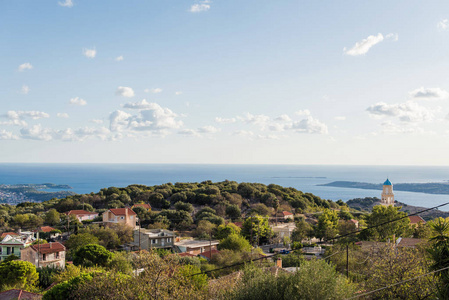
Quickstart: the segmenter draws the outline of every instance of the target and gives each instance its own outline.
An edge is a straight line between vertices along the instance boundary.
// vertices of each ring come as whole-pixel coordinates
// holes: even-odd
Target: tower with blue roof
[[[383,190],[381,196],[381,205],[383,205],[390,206],[388,205],[394,206],[394,200],[393,185],[388,178],[387,178],[385,182],[383,184]]]

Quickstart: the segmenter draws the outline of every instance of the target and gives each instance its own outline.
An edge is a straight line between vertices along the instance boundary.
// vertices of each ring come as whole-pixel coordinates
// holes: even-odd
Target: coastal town
[[[83,208],[59,211],[55,208],[36,214],[15,214],[7,223],[4,214],[14,206],[0,206],[3,218],[0,246],[0,272],[11,272],[20,267],[23,273],[16,278],[6,277],[0,281],[4,291],[0,293],[0,300],[19,293],[45,299],[58,299],[64,295],[76,298],[72,282],[78,277],[70,274],[88,274],[95,282],[95,276],[88,272],[114,272],[135,280],[148,276],[147,272],[155,272],[150,265],[160,260],[177,268],[192,281],[189,285],[198,299],[232,298],[228,288],[218,288],[221,282],[240,288],[240,282],[249,267],[267,271],[275,278],[291,276],[322,262],[334,270],[332,277],[348,277],[343,285],[345,297],[355,292],[362,293],[383,284],[369,279],[354,279],[356,274],[371,274],[373,265],[356,266],[354,260],[358,257],[375,253],[386,255],[391,251],[404,251],[404,255],[415,255],[429,244],[432,228],[442,221],[434,220],[429,223],[417,214],[408,215],[395,206],[393,185],[388,179],[384,182],[378,205],[368,212],[351,209],[343,202],[323,201],[316,197],[312,206],[290,207],[285,192],[295,192],[272,184],[268,187],[261,203],[251,187],[264,191],[264,185],[254,186],[242,183],[227,182],[219,183],[205,182],[196,185],[200,192],[209,191],[209,195],[223,196],[230,201],[220,214],[220,204],[212,205],[199,205],[179,200],[186,187],[194,188],[192,184],[176,184],[179,192],[163,195],[167,185],[153,187],[147,202],[140,200],[142,195],[136,188],[121,189],[115,188],[104,189],[90,200],[82,195],[51,201],[53,207],[60,208],[79,206]],[[117,208],[95,209],[91,206],[102,197],[108,205]],[[16,205],[16,211],[44,204],[26,202]],[[416,258],[415,273],[410,270],[411,279],[425,270],[416,269],[421,260]],[[394,295],[399,296],[404,291],[396,291]],[[229,193],[231,185],[236,193]],[[417,278],[415,284],[424,284]]]

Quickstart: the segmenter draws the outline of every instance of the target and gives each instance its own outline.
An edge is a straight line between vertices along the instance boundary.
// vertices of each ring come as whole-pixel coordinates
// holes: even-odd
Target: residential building
[[[58,242],[52,242],[44,244],[35,244],[21,250],[21,260],[30,262],[37,267],[44,267],[48,266],[52,267],[65,268],[65,258],[66,250],[65,246]]]
[[[98,213],[94,212],[90,212],[85,210],[72,210],[65,213],[66,214],[70,216],[70,215],[74,215],[80,222],[88,220],[92,220],[98,217]]]
[[[110,224],[123,224],[129,226],[133,228],[136,228],[137,220],[137,215],[132,209],[128,208],[117,208],[113,209],[110,209],[103,213],[102,218],[103,216],[103,222],[105,225]]]
[[[140,244],[140,249],[151,250],[149,249],[161,248],[168,249],[173,248],[174,245],[175,235],[173,231],[162,229],[134,229],[134,237],[133,246],[139,247]]]
[[[211,240],[213,241],[205,240],[200,240],[186,239],[174,243],[175,247],[175,251],[178,252],[184,253],[184,252],[196,255],[209,251],[210,249],[215,250],[217,250],[217,245],[218,247],[219,241],[217,240]]]
[[[359,221],[354,219],[351,219],[348,221],[354,224],[356,228],[359,228]]]
[[[136,207],[140,207],[145,209],[149,211],[151,211],[151,205],[149,204],[141,203],[137,203],[139,204],[135,204],[131,207],[132,209]]]
[[[205,251],[200,254],[199,253],[200,257],[204,258],[209,261],[210,261],[212,257],[215,257],[213,256],[220,253],[220,251],[218,250],[212,250],[208,251]]]
[[[294,218],[294,214],[290,212],[286,211],[284,211],[280,214],[280,218],[281,217],[285,220],[291,219],[292,221]]]
[[[38,230],[34,230],[35,235],[37,239],[37,232],[46,234],[45,235],[45,237],[42,237],[42,236],[39,238],[55,238],[59,236],[60,234],[59,232],[55,232],[56,230],[55,228],[48,226],[43,226]]]
[[[393,184],[389,181],[388,177],[387,179],[383,184],[383,190],[381,194],[381,205],[388,206],[394,206],[394,201]]]
[[[272,225],[271,227],[274,233],[278,235],[277,236],[281,238],[288,237],[290,238],[293,231],[295,230],[296,226],[294,223],[286,223],[284,224],[280,224],[276,226]]]
[[[18,236],[20,234],[13,232],[5,232],[1,234],[0,239],[1,240],[7,236],[8,235],[14,236]]]
[[[25,248],[31,245],[34,239],[33,240],[32,236],[26,235],[6,235],[0,243],[0,261],[4,260],[6,258],[10,255],[13,254],[19,257],[20,259],[21,255],[21,249]]]
[[[415,216],[409,216],[410,224],[412,226],[418,226],[419,223],[426,224],[426,222],[422,217],[418,215],[413,215]]]

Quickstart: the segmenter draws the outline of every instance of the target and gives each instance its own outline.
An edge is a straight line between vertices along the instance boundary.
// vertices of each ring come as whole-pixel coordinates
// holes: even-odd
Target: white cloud
[[[38,111],[7,111],[6,115],[1,116],[13,120],[20,120],[26,118],[30,118],[35,120],[43,118],[49,118],[50,116],[49,114],[44,112]]]
[[[199,135],[195,130],[191,129],[183,129],[178,131],[178,134],[180,134],[188,136],[199,136]]]
[[[277,121],[290,122],[291,120],[291,118],[286,114],[282,114],[282,115],[274,119]]]
[[[47,141],[52,140],[52,131],[49,129],[45,129],[39,124],[31,127],[27,127],[20,129],[21,137],[25,139],[42,140]]]
[[[145,99],[139,102],[123,104],[124,108],[139,110],[139,111],[135,116],[119,110],[114,112],[110,116],[110,127],[111,131],[123,131],[127,130],[138,131],[145,131],[160,134],[167,134],[170,129],[179,129],[183,126],[183,122],[178,119],[178,115],[169,109],[161,107],[158,103],[148,103]]]
[[[444,19],[437,23],[437,28],[441,30],[448,30],[449,28],[449,21],[448,19]]]
[[[74,97],[76,98],[71,98],[69,102],[69,104],[73,105],[84,106],[88,103],[85,100],[78,97]]]
[[[259,115],[254,115],[250,113],[245,113],[247,114],[243,117],[239,117],[239,118],[247,123],[249,123],[257,125],[264,127],[268,124],[267,123],[270,119],[270,117],[261,114]]]
[[[124,59],[124,57],[123,56],[119,56],[115,58],[115,61],[123,61]]]
[[[177,96],[182,94],[184,92],[180,91],[176,91],[175,94]]]
[[[208,1],[203,1],[200,3],[194,4],[190,7],[189,11],[193,13],[196,13],[208,11],[210,8],[210,2]]]
[[[398,34],[396,33],[390,33],[385,36],[386,39],[390,39],[394,41],[398,41]]]
[[[440,88],[426,88],[422,87],[417,89],[410,92],[410,96],[418,100],[418,99],[429,100],[436,99],[434,100],[444,99],[448,99],[449,97],[449,92]]]
[[[154,93],[161,93],[162,91],[162,89],[160,88],[155,88],[151,89],[151,92]]]
[[[310,133],[315,134],[328,134],[328,129],[326,125],[318,120],[313,118],[312,116],[308,116],[307,118],[300,121],[297,121],[292,124],[292,129],[293,129],[298,132]]]
[[[209,126],[204,126],[198,129],[198,132],[203,133],[216,133],[220,131],[221,130],[213,126],[207,125]]]
[[[65,0],[65,2],[58,2],[59,5],[63,7],[69,7],[69,8],[73,7],[73,3],[72,0]]]
[[[376,34],[378,35],[371,35],[361,41],[357,42],[356,43],[352,48],[348,49],[344,48],[343,50],[345,54],[353,56],[356,56],[366,54],[370,49],[370,48],[384,40],[384,36],[380,33]],[[387,34],[386,38],[395,40],[396,41],[398,38],[397,34],[393,34],[389,33],[391,34]]]
[[[390,105],[383,102],[380,102],[367,108],[367,110],[372,116],[376,117],[386,117],[384,116],[393,117],[398,117],[400,121],[407,122],[419,122],[430,121],[434,119],[433,111],[417,104],[416,102],[409,101],[404,103],[392,104]]]
[[[338,116],[334,117],[334,120],[341,121],[347,120],[346,119],[346,117],[344,116]]]
[[[60,118],[69,118],[69,115],[66,113],[57,113],[57,117]]]
[[[25,70],[30,70],[34,67],[29,63],[24,63],[20,65],[19,64],[18,71],[20,71],[21,72]]]
[[[97,52],[95,48],[91,49],[84,48],[83,51],[83,55],[87,57],[88,58],[95,58]]]
[[[11,120],[6,121],[2,121],[1,120],[0,125],[13,126],[21,126],[21,127],[29,125],[23,120],[17,119],[13,119]]]
[[[18,136],[15,135],[11,132],[4,130],[0,130],[0,140],[14,140],[18,139]]]
[[[311,114],[311,112],[307,109],[303,110],[300,110],[295,112],[296,115],[301,116],[310,116]]]
[[[21,92],[23,94],[28,94],[30,90],[29,86],[25,85],[22,85]]]
[[[91,122],[97,124],[103,124],[104,123],[103,120],[97,119],[92,119]]]
[[[234,118],[226,118],[216,117],[215,120],[215,122],[223,124],[231,123],[235,123],[236,121],[236,119]]]
[[[125,97],[130,98],[135,96],[135,94],[132,88],[128,87],[119,86],[116,91],[116,95],[117,95]]]

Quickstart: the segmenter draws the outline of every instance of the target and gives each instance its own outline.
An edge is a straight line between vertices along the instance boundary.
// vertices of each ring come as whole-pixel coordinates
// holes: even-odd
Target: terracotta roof
[[[128,215],[136,215],[136,214],[132,209],[128,208],[117,208],[115,209],[108,209],[115,215],[126,215],[126,210],[128,210]]]
[[[32,249],[36,251],[38,251],[43,254],[55,253],[57,252],[64,251],[66,250],[65,246],[58,242],[52,242],[54,243],[41,244],[40,247],[36,244],[31,246]]]
[[[212,257],[214,254],[217,254],[221,252],[218,250],[213,250],[211,251],[205,251],[200,254],[202,256],[208,258],[206,259],[210,259],[212,254]]]
[[[426,224],[426,222],[421,216],[415,215],[413,216],[409,216],[410,222],[412,224],[418,224],[419,222],[423,222],[421,223]]]
[[[45,232],[47,233],[52,231],[56,229],[55,228],[48,226],[43,226],[41,227],[39,232]],[[37,230],[33,231],[36,232],[37,232]]]
[[[178,256],[183,257],[193,257],[197,256],[186,252],[184,253],[178,253]]]
[[[283,211],[282,213],[284,216],[293,215],[293,213],[287,211]]]
[[[139,203],[141,204],[135,204],[134,203],[133,208],[136,207],[140,207],[148,209],[151,209],[151,205],[147,204],[143,204]]]
[[[84,215],[97,214],[99,214],[95,212],[91,212],[84,210],[73,210],[66,212],[66,214],[70,215],[74,214],[72,215]]]
[[[3,300],[10,300],[14,299],[18,300],[27,299],[42,299],[43,296],[41,294],[37,294],[17,289],[12,289],[0,293],[0,299]]]
[[[402,238],[398,244],[397,246],[402,247],[410,247],[414,248],[419,244],[425,241],[423,239],[411,238]]]
[[[233,224],[240,228],[242,228],[243,224],[243,222],[234,222]]]
[[[359,221],[354,219],[350,219],[350,223],[351,222],[355,224],[359,223]]]
[[[17,236],[18,236],[18,234],[14,232],[4,232],[6,233],[2,233],[1,236],[2,240],[5,236],[6,238],[6,235]]]

